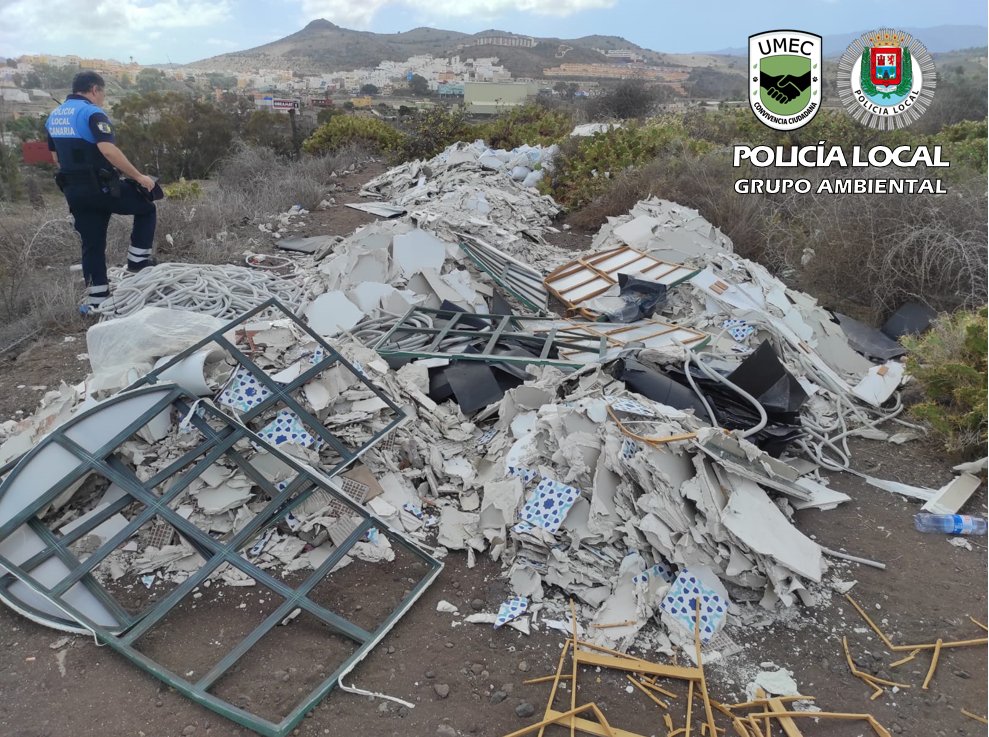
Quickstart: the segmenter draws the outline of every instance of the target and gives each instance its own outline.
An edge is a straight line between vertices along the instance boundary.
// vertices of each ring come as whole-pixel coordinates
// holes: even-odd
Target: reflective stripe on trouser
[[[128,263],[138,264],[150,260],[152,253],[152,248],[138,248],[134,246],[130,246],[128,250]]]
[[[108,285],[92,285],[87,288],[86,306],[97,307],[101,305],[105,300],[109,298],[110,294]]]

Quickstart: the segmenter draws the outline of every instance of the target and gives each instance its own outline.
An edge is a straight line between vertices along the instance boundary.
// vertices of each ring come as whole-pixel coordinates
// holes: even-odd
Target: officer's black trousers
[[[103,193],[83,194],[66,193],[66,198],[73,217],[75,228],[82,238],[82,265],[84,277],[89,288],[90,304],[98,304],[109,294],[106,261],[106,238],[110,215],[134,215],[131,237],[131,251],[150,253],[153,243],[156,225],[156,206],[137,190],[139,185],[125,179],[121,184],[119,197]]]

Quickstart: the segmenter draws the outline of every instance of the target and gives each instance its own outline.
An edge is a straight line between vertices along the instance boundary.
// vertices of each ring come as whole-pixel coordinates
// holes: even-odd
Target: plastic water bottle
[[[922,532],[928,532],[961,535],[985,535],[987,531],[987,520],[984,518],[965,515],[919,513],[914,516],[915,528]]]

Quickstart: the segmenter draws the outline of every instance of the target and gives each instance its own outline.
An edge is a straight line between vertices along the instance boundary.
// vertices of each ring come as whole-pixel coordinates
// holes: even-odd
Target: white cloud
[[[78,39],[80,46],[91,46],[92,37],[97,37],[101,47],[119,49],[122,55],[127,49],[146,47],[149,35],[160,31],[205,27],[220,23],[230,18],[231,0],[94,0],[82,7],[72,0],[7,0],[0,4],[0,47],[18,50],[23,53],[49,50],[54,42]]]
[[[519,12],[563,17],[587,10],[612,8],[618,0],[300,0],[306,20],[324,18],[345,27],[367,28],[378,11],[387,6],[400,6],[436,17],[481,17],[492,18],[507,12]]]

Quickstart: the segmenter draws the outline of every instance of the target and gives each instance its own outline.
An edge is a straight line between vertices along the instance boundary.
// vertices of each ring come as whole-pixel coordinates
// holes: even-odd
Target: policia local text
[[[819,141],[817,145],[805,146],[758,146],[754,147],[739,145],[734,147],[733,166],[737,168],[746,163],[757,168],[773,167],[780,168],[818,168],[822,167],[855,168],[882,168],[886,167],[911,168],[919,165],[932,168],[949,167],[950,163],[942,158],[942,147],[877,146],[866,149],[855,145],[849,153],[839,146],[827,146],[825,141]],[[881,178],[847,178],[823,179],[815,185],[808,179],[781,178],[769,179],[740,179],[735,182],[734,191],[740,194],[816,193],[823,194],[947,194],[941,179]]]

